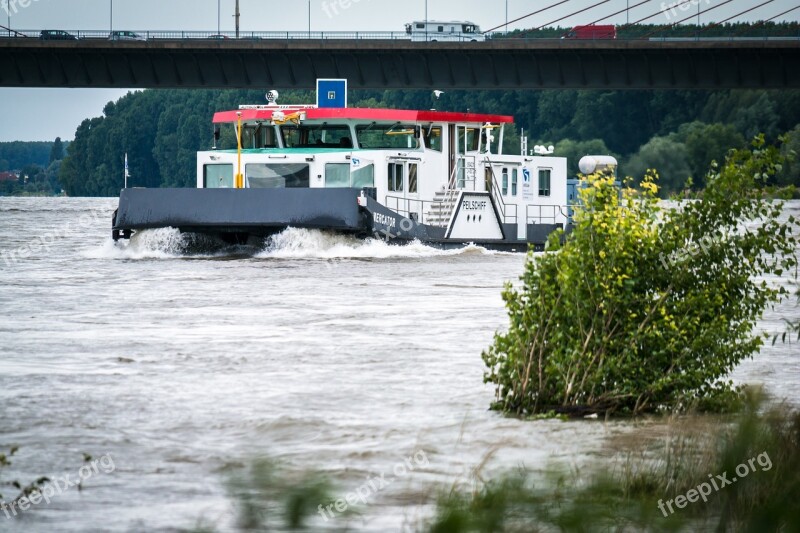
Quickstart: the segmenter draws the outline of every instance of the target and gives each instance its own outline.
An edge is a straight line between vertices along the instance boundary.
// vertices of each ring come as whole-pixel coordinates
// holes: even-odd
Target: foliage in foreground
[[[553,470],[537,484],[525,473],[515,473],[477,487],[474,493],[451,492],[440,499],[435,520],[429,530],[434,533],[561,531],[760,531],[797,531],[800,523],[800,412],[773,408],[762,414],[758,403],[750,403],[733,424],[724,420],[685,427],[685,421],[671,422],[668,436],[637,442],[617,468],[602,468],[584,477],[578,473]],[[736,470],[758,456],[748,474],[698,500],[669,512],[664,502],[688,493],[715,476],[725,474],[729,480],[736,476]],[[703,421],[702,417],[690,417],[691,422]]]
[[[482,355],[487,368],[485,381],[496,385],[497,409],[519,414],[607,412],[622,411],[634,414],[661,409],[678,410],[697,404],[708,408],[726,406],[739,395],[725,378],[740,361],[757,353],[763,340],[752,331],[765,309],[785,296],[786,291],[757,280],[796,268],[794,220],[780,221],[783,204],[763,199],[759,189],[782,168],[779,150],[758,137],[750,150],[732,151],[721,168],[709,172],[703,199],[667,209],[658,204],[655,172],[650,172],[642,183],[640,193],[626,187],[620,194],[612,177],[588,176],[580,195],[584,206],[576,211],[574,230],[567,236],[553,235],[548,247],[559,252],[528,256],[520,289],[507,285],[503,295],[510,318],[509,332],[496,335],[493,345]]]
[[[733,416],[697,415],[660,418],[632,432],[613,437],[607,445],[614,457],[602,454],[599,464],[567,470],[551,464],[542,475],[518,470],[485,482],[477,472],[471,492],[458,486],[442,492],[435,502],[434,512],[408,528],[433,533],[481,533],[553,531],[797,531],[800,523],[800,412],[781,405],[765,406],[760,396],[748,395],[741,412]],[[317,506],[339,491],[316,473],[293,474],[269,462],[257,461],[230,485],[231,495],[236,502],[239,531],[348,531],[355,526],[345,515],[323,522],[317,514]],[[704,502],[700,497],[678,508],[676,499],[696,491],[712,477],[717,481],[716,489],[709,488]],[[735,475],[738,479],[723,486],[720,477],[732,480]],[[428,494],[419,494],[419,502],[428,501]],[[197,531],[214,531],[213,524]],[[670,513],[665,502],[673,501]]]
[[[229,489],[237,505],[238,526],[243,530],[279,530],[307,530],[307,524],[316,514],[320,503],[329,501],[330,485],[323,477],[315,473],[292,474],[281,468],[273,461],[262,459],[252,463],[242,475],[232,478],[229,484]]]

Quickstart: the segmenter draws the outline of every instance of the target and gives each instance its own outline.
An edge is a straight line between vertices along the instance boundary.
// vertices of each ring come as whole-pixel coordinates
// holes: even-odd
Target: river
[[[355,515],[319,521],[317,526],[369,531],[414,530],[431,509],[428,497],[441,487],[470,481],[479,464],[489,474],[522,465],[535,470],[555,460],[569,464],[592,461],[610,435],[630,430],[629,422],[516,421],[487,410],[494,391],[482,382],[481,352],[507,320],[500,293],[504,283],[521,275],[525,255],[489,252],[475,247],[445,252],[417,244],[397,247],[298,230],[284,232],[265,249],[209,249],[201,243],[189,243],[173,230],[147,231],[128,244],[114,244],[110,237],[110,220],[116,199],[0,198],[0,453],[19,446],[10,466],[0,472],[0,493],[8,500],[18,492],[3,483],[15,478],[26,484],[40,476],[90,476],[39,504],[9,519],[0,511],[0,531],[130,531],[191,529],[201,524],[225,531],[234,525],[234,504],[227,489],[230,477],[256,457],[267,456],[290,471],[319,471],[333,480],[341,497],[384,474],[387,485],[377,487]],[[736,380],[762,384],[777,397],[791,397],[800,387],[797,346],[778,342],[736,370]],[[770,332],[782,330],[782,319],[800,319],[795,299],[769,311],[760,326]],[[800,202],[792,202],[789,212],[800,213]]]

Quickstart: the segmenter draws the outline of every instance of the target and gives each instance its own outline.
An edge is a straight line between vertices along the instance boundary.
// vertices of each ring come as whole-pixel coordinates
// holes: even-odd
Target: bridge
[[[390,34],[355,39],[333,34],[307,34],[292,38],[268,38],[253,36],[236,39],[186,36],[151,37],[142,41],[109,41],[107,32],[104,39],[86,36],[73,40],[54,41],[20,36],[0,38],[0,87],[154,88],[313,88],[317,78],[347,78],[351,88],[388,89],[436,88],[441,89],[711,89],[744,88],[777,89],[800,88],[800,38],[712,38],[604,40],[490,38],[483,42],[415,42]]]

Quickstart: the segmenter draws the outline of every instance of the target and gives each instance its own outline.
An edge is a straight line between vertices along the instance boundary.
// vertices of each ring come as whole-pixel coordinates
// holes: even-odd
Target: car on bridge
[[[109,36],[109,40],[116,41],[146,41],[146,38],[134,32],[130,31],[112,31]]]
[[[42,30],[40,34],[40,40],[77,40],[79,38],[65,31],[61,30]]]

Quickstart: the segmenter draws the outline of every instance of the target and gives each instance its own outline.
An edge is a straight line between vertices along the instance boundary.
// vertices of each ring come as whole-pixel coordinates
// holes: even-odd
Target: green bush
[[[612,412],[638,413],[663,409],[678,410],[694,405],[726,408],[739,392],[725,378],[742,359],[755,355],[764,341],[753,329],[765,308],[782,298],[786,291],[758,280],[770,275],[779,276],[796,265],[794,218],[781,222],[782,203],[763,199],[759,188],[780,170],[780,152],[758,137],[750,150],[732,151],[723,166],[708,173],[704,198],[667,209],[658,202],[655,172],[649,172],[638,191],[615,188],[613,176],[588,176],[581,192],[583,207],[576,211],[574,230],[567,235],[553,235],[548,246],[553,253],[529,255],[519,289],[507,285],[503,295],[510,317],[509,331],[496,335],[493,345],[482,355],[488,368],[484,381],[496,385],[497,401],[494,408],[518,414]]]

